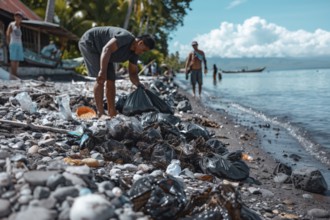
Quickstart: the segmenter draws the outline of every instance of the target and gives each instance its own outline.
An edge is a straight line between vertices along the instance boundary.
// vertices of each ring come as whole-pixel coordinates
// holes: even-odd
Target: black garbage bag
[[[160,111],[158,112],[173,114],[174,112],[170,106],[162,99],[151,91],[147,89],[145,91],[148,96],[150,99],[154,107],[155,107]]]
[[[193,123],[187,122],[182,122],[180,125],[180,132],[185,136],[187,141],[190,141],[197,138],[201,136],[206,140],[207,140],[210,138],[210,134],[209,134],[208,130],[201,126]]]
[[[219,140],[215,138],[210,138],[212,139],[209,139],[206,143],[214,152],[215,153],[222,155],[228,153],[228,148],[227,150],[226,145]]]
[[[176,219],[178,213],[183,210],[187,202],[186,193],[185,195],[183,184],[178,180],[170,175],[164,178],[162,177],[158,177],[150,176],[144,177],[136,181],[128,192],[128,194],[133,204],[134,211],[141,211],[151,216],[152,219],[158,219],[163,220],[172,219]]]
[[[151,155],[151,161],[156,167],[160,167],[166,169],[167,165],[173,160],[171,159],[177,159],[177,156],[174,149],[168,144],[166,143],[160,143],[155,145]]]
[[[218,154],[212,153],[208,155],[205,155],[199,162],[200,167],[203,171],[203,172],[207,174],[211,174],[221,178],[226,178],[232,180],[238,180],[236,181],[244,180],[249,177],[249,168],[244,161],[240,160],[231,160],[224,156]]]
[[[240,213],[241,219],[248,220],[262,220],[262,218],[255,212],[249,208],[244,205],[243,205],[241,209],[241,215]]]
[[[157,111],[157,110],[154,106],[149,97],[146,93],[144,89],[142,87],[138,87],[137,89],[128,96],[123,107],[122,113],[125,115],[130,116],[143,113],[144,112]]]
[[[127,95],[122,95],[120,96],[119,96],[116,102],[116,110],[121,113],[123,112],[123,108],[127,99]]]
[[[171,114],[166,113],[154,112],[143,113],[140,119],[141,123],[143,127],[147,127],[153,124],[161,122],[167,124],[173,125],[174,126],[181,122],[181,119],[178,117]]]

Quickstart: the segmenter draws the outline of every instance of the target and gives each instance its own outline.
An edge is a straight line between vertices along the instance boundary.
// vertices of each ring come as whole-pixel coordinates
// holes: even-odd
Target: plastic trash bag
[[[142,115],[141,120],[143,127],[146,127],[155,123],[163,122],[164,123],[175,126],[181,122],[181,119],[178,117],[171,114],[155,112],[150,112]]]
[[[178,180],[174,177],[170,176],[164,177],[166,178],[160,177],[146,176],[136,181],[128,192],[134,207],[134,211],[142,211],[150,215],[152,219],[158,219],[163,220],[172,219],[176,219],[177,215],[183,210],[187,202],[186,193],[185,195],[183,183]]]
[[[140,138],[143,132],[143,130],[142,126],[140,122],[137,118],[133,117],[129,117],[124,115],[118,115],[114,118],[106,122],[107,123],[108,131],[111,137],[116,140],[120,141],[126,139],[130,139],[135,140]]]
[[[143,113],[143,112],[156,111],[156,109],[153,105],[153,104],[143,88],[142,87],[138,87],[137,89],[128,96],[123,107],[122,113],[125,115],[130,116]]]
[[[31,98],[27,92],[21,92],[15,96],[15,98],[19,103],[23,111],[28,111],[30,113],[35,113],[37,110],[37,104],[34,102],[33,102]]]
[[[225,144],[223,144],[220,140],[213,138],[211,139],[210,139],[205,143],[216,153],[222,155],[228,153],[228,149],[227,149]]]
[[[177,158],[177,156],[174,149],[168,144],[166,143],[161,143],[156,145],[155,144],[153,151],[151,155],[151,161],[155,166],[160,167],[166,169],[167,166],[172,160]]]
[[[158,112],[173,114],[174,112],[168,104],[158,96],[149,90],[147,88],[145,91],[148,96],[150,99],[154,107],[155,107],[160,111]]]
[[[180,124],[181,131],[180,132],[184,134],[186,138],[187,141],[190,141],[197,138],[201,136],[206,140],[207,140],[210,138],[210,134],[209,134],[208,130],[199,125],[192,123],[189,122],[185,122]]]
[[[200,167],[203,171],[203,172],[207,174],[211,174],[221,178],[226,178],[232,180],[244,180],[249,177],[249,168],[244,161],[240,160],[231,160],[227,158],[229,157],[219,155],[214,153],[212,153],[208,155],[203,157],[199,162]]]

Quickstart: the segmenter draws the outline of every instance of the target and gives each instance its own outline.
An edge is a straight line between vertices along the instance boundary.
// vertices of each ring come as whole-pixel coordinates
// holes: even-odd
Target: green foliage
[[[130,0],[98,0],[94,1],[74,0],[53,0],[55,3],[55,14],[59,21],[59,24],[79,37],[86,31],[92,27],[97,26],[116,26],[123,27],[126,16],[129,16],[128,30],[137,35],[148,33],[153,34],[157,43],[155,52],[143,55],[141,58],[145,62],[151,59],[156,59],[158,63],[163,62],[168,53],[168,42],[170,32],[176,30],[178,26],[182,26],[184,17],[190,9],[190,4],[193,0],[138,0],[130,1],[135,4],[132,7],[132,12],[128,14],[129,4]],[[21,1],[42,18],[44,18],[48,0],[23,0]],[[64,56],[69,58],[79,54],[79,51],[76,46],[74,47],[69,46]],[[76,44],[73,41],[68,44]]]

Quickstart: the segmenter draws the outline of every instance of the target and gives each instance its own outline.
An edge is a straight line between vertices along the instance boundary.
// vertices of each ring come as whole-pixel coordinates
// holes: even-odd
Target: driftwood
[[[6,124],[19,127],[26,128],[30,128],[31,130],[44,131],[48,131],[58,133],[68,134],[69,131],[64,129],[50,127],[48,126],[36,125],[32,123],[25,123],[16,121],[12,121],[8,120],[0,119],[0,125],[2,124]]]

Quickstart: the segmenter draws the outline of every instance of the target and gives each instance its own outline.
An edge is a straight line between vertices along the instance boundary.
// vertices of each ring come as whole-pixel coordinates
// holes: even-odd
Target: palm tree
[[[52,23],[54,18],[55,10],[55,0],[48,0],[47,5],[45,19],[46,22],[50,22]]]

